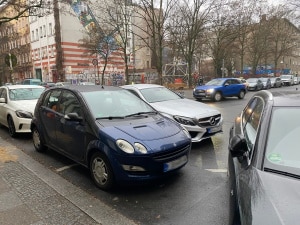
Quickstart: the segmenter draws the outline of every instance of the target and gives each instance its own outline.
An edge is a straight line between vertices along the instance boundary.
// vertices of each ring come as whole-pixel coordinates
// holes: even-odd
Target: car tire
[[[40,133],[39,132],[37,128],[35,126],[32,131],[32,138],[34,147],[37,152],[43,152],[47,149],[42,140],[41,139]]]
[[[12,137],[16,137],[16,131],[15,127],[14,122],[11,116],[8,116],[7,120],[8,126],[9,135]]]
[[[243,99],[245,96],[245,91],[241,90],[239,93],[238,97],[239,99]]]
[[[92,179],[96,185],[96,186],[100,188],[100,189],[107,190],[111,189],[114,185],[114,174],[108,159],[107,158],[104,154],[99,152],[95,152],[92,156],[90,162],[90,172]]]
[[[216,102],[218,102],[222,100],[222,94],[220,92],[216,92],[213,97],[213,100]]]

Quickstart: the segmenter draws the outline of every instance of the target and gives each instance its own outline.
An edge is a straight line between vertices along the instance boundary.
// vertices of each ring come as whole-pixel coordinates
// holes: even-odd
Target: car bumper
[[[31,120],[33,119],[23,118],[16,117],[14,118],[13,119],[14,123],[16,132],[19,133],[31,133],[30,124],[31,126]]]
[[[208,139],[206,138],[211,138],[211,137],[223,132],[223,128],[222,123],[219,123],[219,124],[213,127],[204,128],[197,126],[183,126],[187,129],[191,136],[192,140],[193,143],[200,142],[203,140]]]
[[[117,182],[121,184],[125,184],[129,182],[142,182],[157,179],[163,177],[168,174],[176,171],[185,166],[188,161],[189,155],[191,148],[191,144],[180,148],[173,151],[169,151],[165,153],[160,153],[143,156],[144,155],[136,156],[126,156],[119,154],[114,154],[114,156],[110,158],[114,172],[115,177]],[[132,168],[140,168],[135,170]]]

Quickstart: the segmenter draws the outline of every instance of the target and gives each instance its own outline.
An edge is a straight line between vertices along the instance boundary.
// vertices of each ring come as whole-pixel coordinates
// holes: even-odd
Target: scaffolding
[[[171,89],[180,90],[186,89],[188,86],[188,78],[189,80],[188,71],[188,63],[181,62],[180,60],[174,58],[173,63],[167,64],[164,65],[163,72],[163,84],[167,87]]]

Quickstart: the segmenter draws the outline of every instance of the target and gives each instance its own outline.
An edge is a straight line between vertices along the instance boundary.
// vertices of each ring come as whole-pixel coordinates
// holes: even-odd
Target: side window
[[[1,90],[0,88],[0,98],[4,98],[7,99],[7,95],[6,92],[7,94],[6,89],[2,88]]]
[[[251,158],[253,148],[255,143],[260,122],[262,113],[263,113],[264,105],[263,100],[259,98],[254,98],[246,107],[244,110],[243,116],[242,117],[242,121],[243,129],[246,140],[248,146],[250,151],[250,155],[249,155]]]
[[[80,103],[76,97],[73,93],[68,91],[64,91],[61,97],[60,106],[60,112],[65,115],[69,113],[76,113],[80,116],[82,116],[81,108],[80,107]]]
[[[59,90],[55,90],[48,92],[47,96],[46,96],[42,105],[50,109],[55,111],[59,111],[59,97],[61,93],[61,91]]]

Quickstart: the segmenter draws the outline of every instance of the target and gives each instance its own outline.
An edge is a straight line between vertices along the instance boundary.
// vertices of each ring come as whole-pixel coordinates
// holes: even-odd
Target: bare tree
[[[38,0],[34,1],[34,0],[28,2],[23,0],[0,0],[0,11],[2,11],[6,9],[6,8],[10,8],[15,13],[1,13],[0,18],[0,26],[3,25],[3,24],[22,17],[27,17],[31,15],[36,15],[40,14],[38,9],[43,7],[45,0]]]
[[[194,0],[190,1],[188,0],[184,0],[176,7],[171,15],[169,20],[168,31],[170,35],[169,39],[172,45],[179,51],[179,55],[183,56],[188,65],[188,73],[189,87],[193,86],[191,77],[193,70],[192,68],[196,53],[201,54],[202,46],[204,42],[204,34],[206,29],[205,26],[209,20],[209,16],[214,6],[214,1],[204,0]]]
[[[207,27],[208,30],[206,34],[206,42],[210,49],[208,55],[212,58],[214,66],[214,70],[215,76],[225,76],[225,61],[230,60],[230,56],[232,47],[232,45],[237,38],[237,34],[235,30],[235,25],[232,18],[234,18],[234,12],[231,11],[227,3],[223,1],[219,1],[214,9],[214,12],[211,13],[210,22]]]
[[[139,31],[134,34],[144,41],[145,46],[151,49],[152,55],[152,66],[156,68],[158,74],[159,84],[163,84],[162,74],[163,68],[163,49],[167,46],[166,39],[167,34],[166,27],[171,11],[175,5],[180,1],[176,0],[138,0],[135,12],[135,16],[139,18],[144,21],[146,25],[144,26],[132,25]],[[147,34],[151,39],[144,39],[139,34]]]
[[[98,25],[97,25],[87,32],[86,33],[86,37],[81,40],[80,40],[82,44],[80,45],[83,47],[88,51],[85,53],[91,56],[94,55],[98,61],[98,56],[99,56],[104,60],[104,64],[101,75],[101,83],[103,86],[104,82],[104,77],[109,58],[112,52],[119,48],[115,41],[113,37],[115,31],[108,28],[102,27]],[[98,70],[97,72],[98,76],[98,80],[100,80],[99,77]]]

